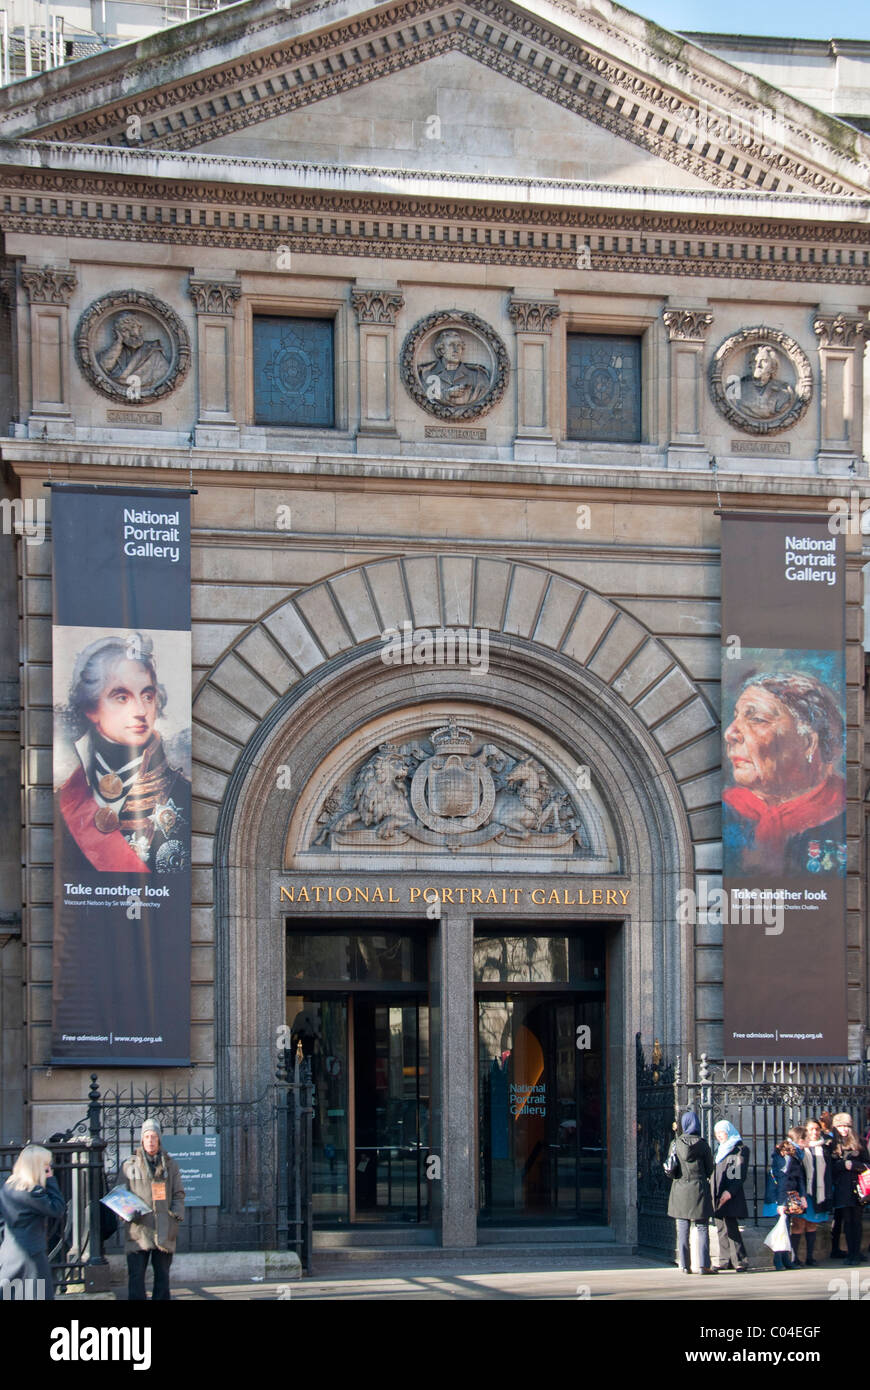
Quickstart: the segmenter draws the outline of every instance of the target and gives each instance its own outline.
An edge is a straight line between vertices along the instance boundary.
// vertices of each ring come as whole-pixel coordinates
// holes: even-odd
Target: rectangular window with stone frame
[[[254,314],[253,321],[254,424],[268,426],[333,428],[335,424],[334,321],[330,318],[313,318]]]
[[[641,337],[569,332],[567,336],[566,368],[567,396],[567,438],[580,441],[638,443],[641,439]]]

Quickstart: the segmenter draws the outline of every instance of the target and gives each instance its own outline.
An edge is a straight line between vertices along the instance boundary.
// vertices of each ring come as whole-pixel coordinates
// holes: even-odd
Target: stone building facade
[[[320,1212],[324,1221],[432,1221],[445,1244],[472,1245],[481,1226],[527,1220],[599,1223],[624,1242],[634,1238],[634,1043],[723,1055],[721,926],[677,921],[676,891],[720,874],[719,508],[826,513],[830,499],[866,493],[864,354],[869,306],[868,137],[605,0],[588,9],[554,0],[421,0],[370,9],[360,0],[281,6],[252,2],[0,91],[0,216],[3,232],[4,484],[7,496],[41,504],[59,479],[193,488],[193,882],[190,1076],[226,1096],[252,1096],[272,1078],[276,1030],[286,1023],[319,1069]],[[2,1071],[4,1135],[49,1133],[80,1117],[87,1071],[48,1066],[52,935],[51,547],[5,539]],[[864,681],[860,534],[848,536],[849,1051],[860,1058],[870,1040],[864,887]],[[395,1194],[383,1195],[387,1157],[416,1147],[439,1157],[441,1183],[420,1186],[396,1158]],[[158,1073],[103,1070],[101,1084],[158,1082]],[[525,1147],[509,1147],[506,1116],[523,1112]]]

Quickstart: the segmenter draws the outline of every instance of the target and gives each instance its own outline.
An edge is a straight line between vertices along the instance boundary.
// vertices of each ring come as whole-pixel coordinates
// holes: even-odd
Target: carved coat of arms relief
[[[491,844],[506,848],[592,855],[590,840],[574,800],[539,761],[482,739],[469,728],[452,721],[433,731],[427,742],[382,743],[343,787],[335,787],[325,801],[317,819],[318,828],[311,847],[327,846],[331,849],[370,847],[397,848],[413,842],[453,852]]]

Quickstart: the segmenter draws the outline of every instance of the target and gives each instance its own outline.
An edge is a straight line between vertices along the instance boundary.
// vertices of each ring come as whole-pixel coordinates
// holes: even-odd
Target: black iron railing
[[[67,1202],[66,1214],[49,1229],[49,1255],[58,1292],[82,1286],[91,1291],[108,1286],[107,1255],[124,1249],[123,1227],[104,1241],[101,1232],[105,1218],[100,1199],[113,1184],[123,1180],[122,1164],[141,1144],[141,1125],[146,1118],[157,1119],[164,1137],[215,1135],[220,1197],[210,1205],[187,1204],[177,1243],[178,1252],[295,1250],[307,1272],[311,1267],[312,1228],[311,1167],[313,1103],[309,1061],[280,1053],[277,1080],[250,1101],[220,1100],[204,1088],[127,1087],[100,1095],[97,1074],[91,1076],[87,1115],[78,1125],[41,1143],[53,1153],[56,1177]],[[0,1182],[8,1175],[23,1145],[0,1146]]]
[[[670,1184],[662,1169],[677,1118],[688,1108],[699,1115],[702,1132],[715,1151],[714,1128],[719,1121],[728,1120],[737,1128],[750,1151],[750,1167],[745,1186],[750,1224],[758,1225],[762,1219],[768,1170],[774,1146],[787,1136],[788,1130],[820,1116],[823,1111],[849,1113],[862,1136],[870,1120],[870,1063],[824,1064],[798,1062],[718,1063],[705,1056],[667,1059],[656,1041],[647,1060],[638,1034],[636,1040],[638,1241],[641,1246],[672,1253],[674,1238],[673,1222],[666,1217]]]

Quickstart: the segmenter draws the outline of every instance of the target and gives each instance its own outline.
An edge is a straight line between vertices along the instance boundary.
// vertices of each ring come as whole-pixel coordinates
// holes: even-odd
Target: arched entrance
[[[566,642],[545,646],[538,616],[534,636],[491,630],[488,671],[384,666],[379,641],[345,639],[344,650],[314,652],[312,602],[296,597],[293,616],[269,617],[242,642],[259,643],[270,660],[280,632],[288,665],[307,660],[308,670],[256,720],[222,790],[214,843],[216,902],[219,1085],[238,1095],[269,1079],[273,1063],[272,1040],[287,1010],[287,919],[323,927],[338,931],[353,924],[428,933],[427,980],[405,982],[427,991],[430,1059],[428,1149],[441,1160],[429,1205],[445,1245],[474,1244],[484,1158],[481,1142],[480,997],[494,984],[503,1009],[519,981],[475,979],[475,944],[483,940],[562,942],[570,954],[573,934],[592,925],[602,932],[607,1004],[603,1051],[606,1069],[607,1222],[619,1239],[632,1239],[635,1188],[634,1037],[636,1031],[675,1046],[690,1038],[693,1020],[692,944],[672,911],[678,886],[691,881],[692,863],[688,816],[667,757],[670,690],[683,719],[679,754],[708,731],[711,715],[685,675],[636,622],[594,598],[602,631],[588,666],[567,655]],[[585,804],[587,820],[600,816],[598,848],[610,846],[600,897],[582,854],[538,856],[517,846],[475,846],[478,861],[461,846],[353,844],[353,825],[332,826],[334,843],[314,842],[334,773],[350,778],[379,743],[405,743],[442,722],[452,711],[511,756],[538,759],[556,778],[589,768],[591,795]],[[531,1110],[531,1074],[548,1048],[555,1055],[568,1027],[517,1015],[515,1031],[527,1052],[517,1100]],[[623,656],[606,681],[600,674],[607,642],[620,640]],[[205,696],[207,717],[220,686],[240,679],[232,666]],[[645,686],[633,668],[640,660],[649,674]],[[576,613],[593,597],[578,590]],[[640,708],[651,692],[659,709]],[[308,899],[294,890],[307,882]],[[571,1027],[586,1026],[572,1013]]]

